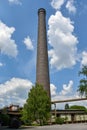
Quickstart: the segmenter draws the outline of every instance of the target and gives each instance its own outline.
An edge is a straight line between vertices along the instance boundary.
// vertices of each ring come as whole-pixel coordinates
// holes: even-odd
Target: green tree
[[[78,87],[78,90],[77,90],[80,94],[81,96],[85,95],[83,96],[87,97],[87,66],[83,66],[81,71],[79,71],[79,75],[82,75],[83,77],[80,81],[80,83]]]
[[[65,104],[65,110],[69,109],[69,104],[67,104],[69,103]]]
[[[81,110],[85,110],[86,112],[86,107],[84,106],[72,105],[74,106],[70,106],[69,109],[74,109],[77,110],[75,109]]]
[[[26,104],[25,104],[23,109],[22,112],[22,120],[28,122],[26,123],[30,123],[34,121],[38,121],[40,124],[40,125],[47,121],[48,119],[49,118],[51,105],[50,98],[49,98],[47,93],[46,90],[45,91],[42,85],[36,84],[37,85],[33,86],[28,95],[28,99],[26,100]]]

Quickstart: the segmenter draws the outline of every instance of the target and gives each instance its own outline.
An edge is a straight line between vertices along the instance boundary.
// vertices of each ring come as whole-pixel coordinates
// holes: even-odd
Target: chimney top
[[[44,8],[40,8],[39,10],[38,8],[38,14],[41,13],[41,12],[46,14],[46,10]]]

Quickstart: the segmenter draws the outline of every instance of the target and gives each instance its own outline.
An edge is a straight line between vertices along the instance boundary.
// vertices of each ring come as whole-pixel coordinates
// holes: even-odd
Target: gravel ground
[[[43,126],[36,127],[38,126],[34,127],[29,127],[17,129],[13,129],[9,128],[1,127],[0,130],[36,130],[34,129],[39,130],[87,130],[87,123],[81,123],[79,124],[69,124],[57,125]]]

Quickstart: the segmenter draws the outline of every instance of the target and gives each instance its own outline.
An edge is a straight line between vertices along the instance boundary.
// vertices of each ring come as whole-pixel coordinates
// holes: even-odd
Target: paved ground
[[[44,126],[34,127],[25,128],[15,129],[4,128],[0,128],[0,130],[87,130],[87,123],[83,123],[79,124],[68,124],[58,125],[54,125],[50,126],[52,125],[48,126]]]

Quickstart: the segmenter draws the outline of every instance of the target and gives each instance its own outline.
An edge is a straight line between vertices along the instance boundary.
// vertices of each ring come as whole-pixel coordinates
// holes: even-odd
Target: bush
[[[14,118],[12,120],[11,118],[10,126],[8,127],[13,128],[19,128],[20,126],[20,121],[18,119]]]
[[[1,122],[2,125],[7,126],[9,123],[9,119],[10,119],[8,115],[6,114],[0,114],[0,118]]]
[[[56,123],[59,124],[63,124],[64,122],[64,118],[58,117],[56,119]]]

